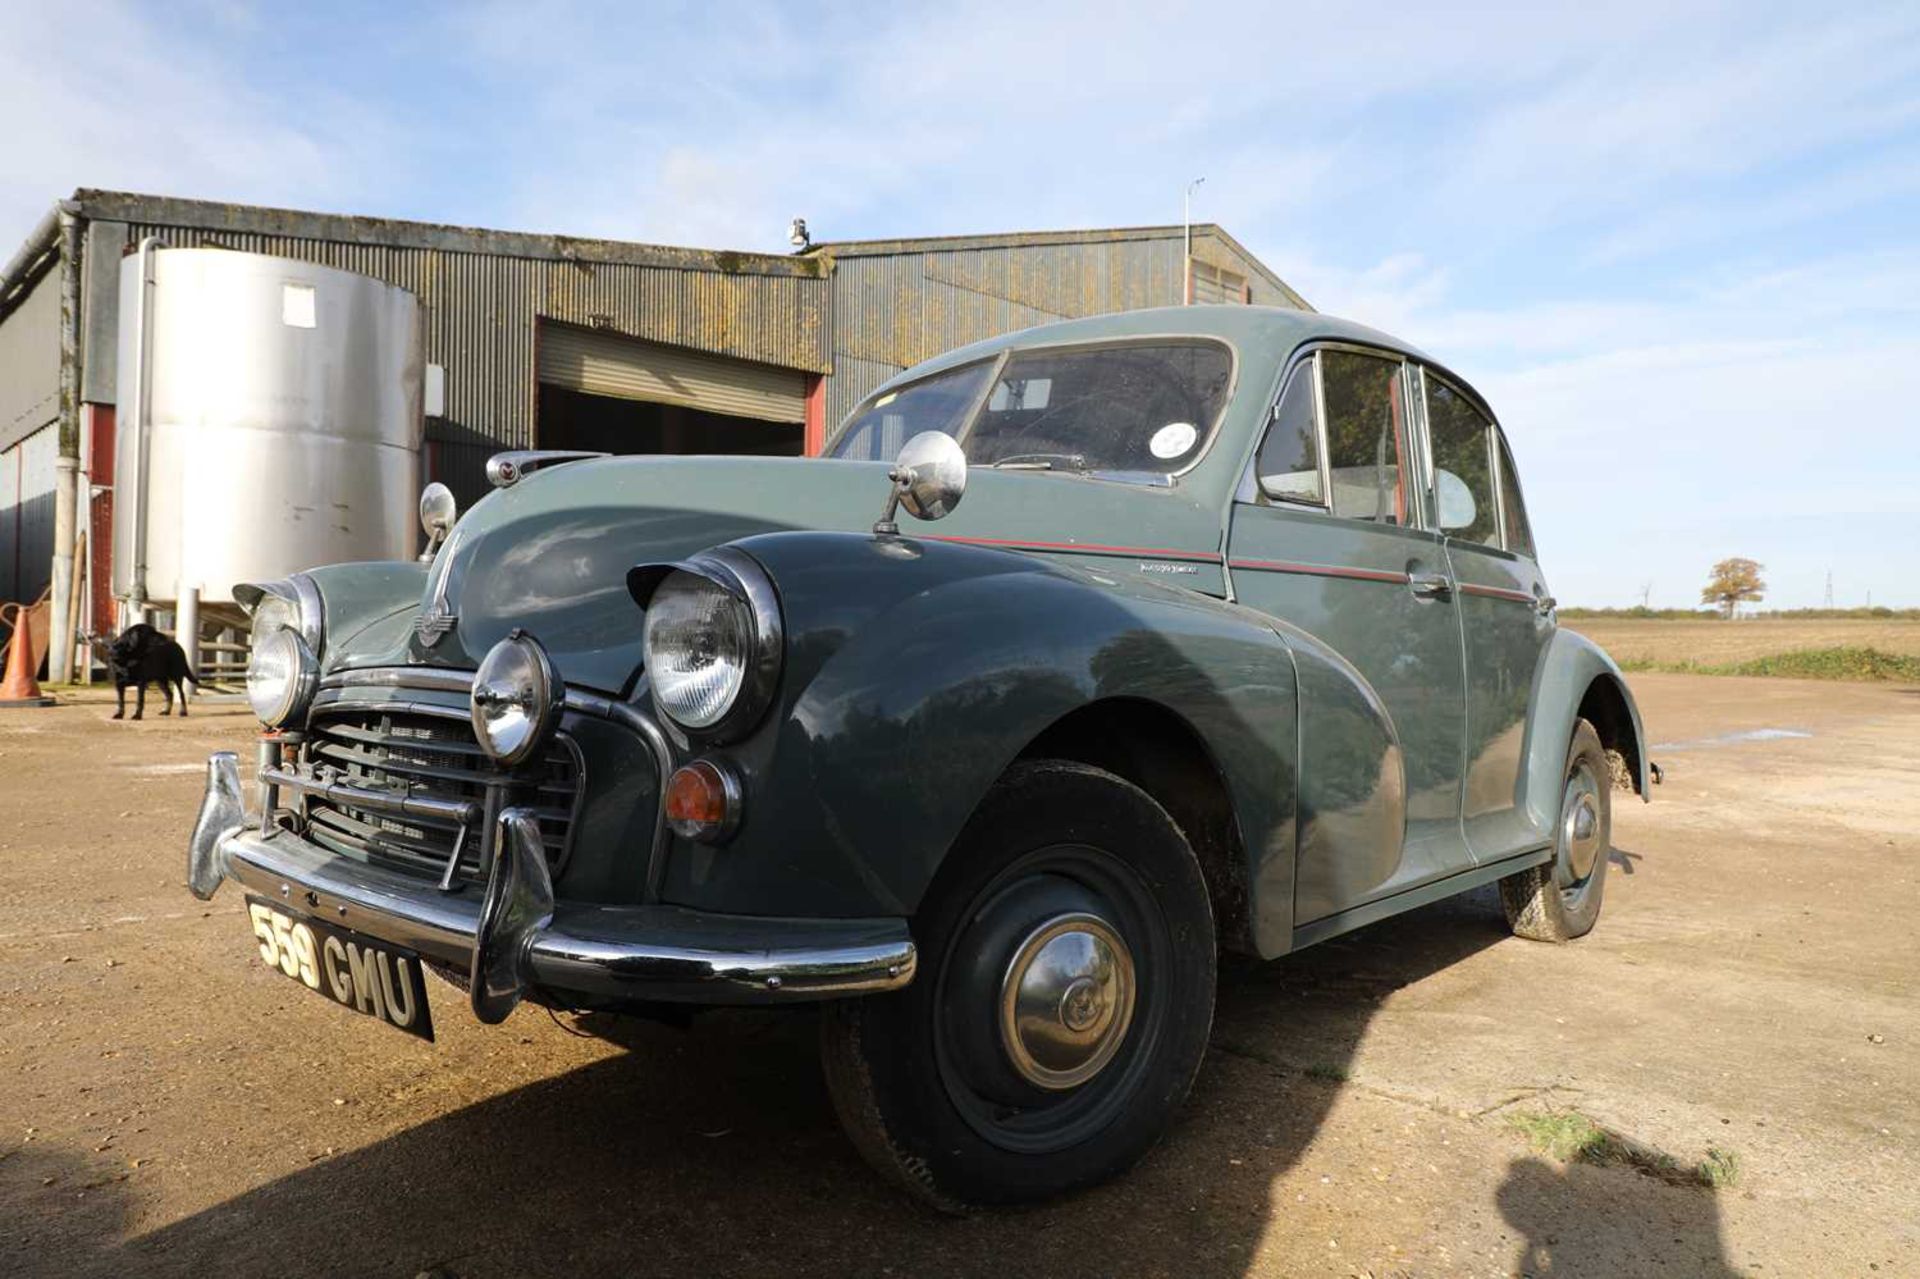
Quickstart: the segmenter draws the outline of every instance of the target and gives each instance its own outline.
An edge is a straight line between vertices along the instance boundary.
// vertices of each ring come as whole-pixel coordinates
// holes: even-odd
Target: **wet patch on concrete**
[[[1756,742],[1810,738],[1815,735],[1809,731],[1796,729],[1767,727],[1722,734],[1711,737],[1685,740],[1676,742],[1655,743],[1651,749],[1668,752],[1703,749]]]

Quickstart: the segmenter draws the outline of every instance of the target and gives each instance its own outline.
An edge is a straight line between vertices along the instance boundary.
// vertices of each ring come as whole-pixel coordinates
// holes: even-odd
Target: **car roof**
[[[1156,338],[1220,340],[1236,352],[1235,392],[1216,429],[1216,440],[1178,482],[1191,499],[1216,506],[1228,500],[1265,423],[1266,396],[1301,344],[1317,341],[1347,342],[1387,350],[1447,372],[1444,366],[1412,345],[1364,325],[1317,312],[1287,308],[1216,304],[1129,311],[1056,322],[1001,335],[941,354],[893,376],[862,399],[862,406],[887,392],[942,371],[998,355],[1002,351],[1069,344]],[[1469,385],[1448,372],[1462,387]]]
[[[1343,340],[1390,349],[1431,364],[1439,363],[1413,345],[1365,325],[1318,312],[1288,308],[1225,304],[1135,310],[1060,321],[1020,330],[951,350],[914,366],[889,381],[889,385],[981,359],[1009,349],[1106,340],[1152,337],[1196,337],[1223,340],[1235,347],[1243,361],[1275,363],[1285,359],[1300,343],[1312,340]]]

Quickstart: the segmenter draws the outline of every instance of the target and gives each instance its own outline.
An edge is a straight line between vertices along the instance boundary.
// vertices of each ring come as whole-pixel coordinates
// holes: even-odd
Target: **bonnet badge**
[[[430,648],[436,645],[442,637],[453,630],[457,623],[457,613],[444,607],[440,602],[436,601],[434,605],[420,615],[415,625],[416,636],[423,645]]]

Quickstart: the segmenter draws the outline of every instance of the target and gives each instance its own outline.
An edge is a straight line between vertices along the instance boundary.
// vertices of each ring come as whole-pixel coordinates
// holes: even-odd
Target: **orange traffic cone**
[[[9,647],[4,679],[0,679],[0,707],[30,707],[55,705],[55,699],[42,694],[34,675],[29,613],[25,608],[14,604],[13,635]]]

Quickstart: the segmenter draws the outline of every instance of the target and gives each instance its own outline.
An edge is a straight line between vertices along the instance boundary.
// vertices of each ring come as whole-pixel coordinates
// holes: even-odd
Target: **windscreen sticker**
[[[1192,423],[1176,422],[1162,427],[1152,436],[1149,445],[1150,450],[1157,459],[1167,460],[1179,457],[1191,450],[1198,438],[1198,431]]]

